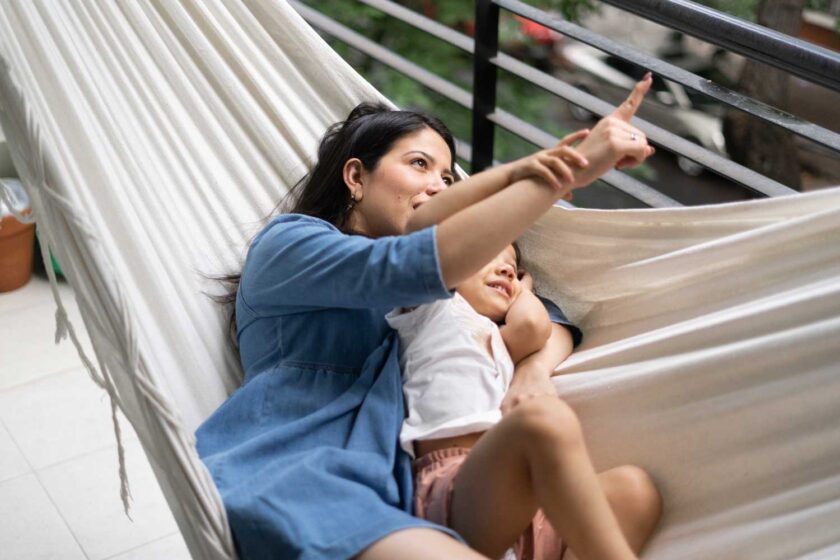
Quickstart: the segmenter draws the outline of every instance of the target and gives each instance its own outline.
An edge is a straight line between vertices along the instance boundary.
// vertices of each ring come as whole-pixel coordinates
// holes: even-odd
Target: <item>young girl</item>
[[[401,339],[400,358],[407,411],[399,442],[415,458],[415,514],[457,530],[476,550],[497,558],[513,543],[516,558],[557,559],[564,557],[565,543],[581,558],[634,558],[650,535],[660,516],[660,496],[645,472],[627,465],[597,476],[585,448],[577,419],[571,409],[558,398],[542,397],[519,405],[503,418],[499,408],[512,379],[515,364],[542,348],[551,334],[551,322],[542,302],[532,293],[530,276],[520,276],[518,250],[512,244],[473,276],[458,284],[454,298],[435,301],[409,310],[393,310],[386,318]],[[409,231],[421,226],[448,203],[442,192],[409,221]],[[576,327],[567,331],[569,352]],[[565,139],[565,145],[584,136],[585,132]]]

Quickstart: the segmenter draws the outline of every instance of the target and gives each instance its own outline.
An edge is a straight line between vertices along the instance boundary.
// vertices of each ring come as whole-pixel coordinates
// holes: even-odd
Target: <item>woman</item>
[[[411,213],[454,181],[455,144],[442,122],[424,115],[361,104],[345,121],[330,128],[319,146],[317,163],[295,194],[291,212],[273,219],[252,242],[236,296],[236,328],[245,375],[244,384],[197,431],[198,449],[221,493],[240,555],[244,558],[483,558],[463,544],[454,532],[411,516],[412,475],[408,456],[398,448],[398,435],[404,415],[396,339],[383,317],[393,308],[418,305],[451,296],[451,288],[482,267],[572,188],[588,184],[612,167],[637,164],[653,153],[643,134],[628,123],[651,83],[647,77],[613,116],[603,119],[576,148],[588,161],[585,168],[548,150],[462,181],[449,212],[439,224],[403,236]],[[556,394],[547,377],[565,353],[563,327],[558,325],[545,348],[519,363],[503,409],[512,415],[520,402],[535,395]],[[474,203],[500,184],[506,189],[490,202]]]

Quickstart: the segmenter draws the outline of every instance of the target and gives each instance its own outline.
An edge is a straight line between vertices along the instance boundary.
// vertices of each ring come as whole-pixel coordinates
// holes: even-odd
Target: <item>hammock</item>
[[[134,426],[194,558],[236,558],[224,510],[211,478],[195,453],[193,431],[238,385],[241,374],[237,357],[228,344],[222,311],[201,292],[215,289],[202,275],[238,268],[250,239],[287,187],[301,178],[324,130],[361,100],[381,98],[314,33],[286,3],[278,0],[106,2],[4,2],[0,2],[0,118],[39,224],[44,255],[54,252],[73,289],[96,356],[81,356],[87,369]],[[840,555],[840,373],[840,188],[800,196],[711,207],[636,211],[551,210],[523,239],[523,250],[541,291],[561,303],[587,332],[583,348],[561,366],[557,387],[580,413],[597,467],[633,462],[649,469],[665,496],[665,517],[645,556],[651,558],[819,558]],[[67,335],[79,346],[55,287],[57,338]]]

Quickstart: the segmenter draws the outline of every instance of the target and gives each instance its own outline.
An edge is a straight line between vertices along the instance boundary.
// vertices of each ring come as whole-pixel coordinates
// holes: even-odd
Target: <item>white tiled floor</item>
[[[54,346],[55,308],[47,280],[36,275],[24,288],[0,294],[0,559],[179,560],[190,556],[133,430],[121,415],[129,478],[133,497],[130,520],[124,515],[119,495],[118,461],[107,395],[91,381],[69,339]],[[83,325],[68,285],[62,282],[60,291],[72,321],[89,349]]]

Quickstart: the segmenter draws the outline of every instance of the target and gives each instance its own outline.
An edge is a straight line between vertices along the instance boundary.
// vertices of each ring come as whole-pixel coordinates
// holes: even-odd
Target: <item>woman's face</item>
[[[358,200],[351,216],[351,227],[355,230],[373,237],[403,234],[411,213],[437,193],[451,184],[454,180],[450,150],[443,138],[431,128],[425,127],[398,139],[389,151],[382,157],[374,170],[367,170],[358,164],[355,170],[345,165],[345,181]]]

